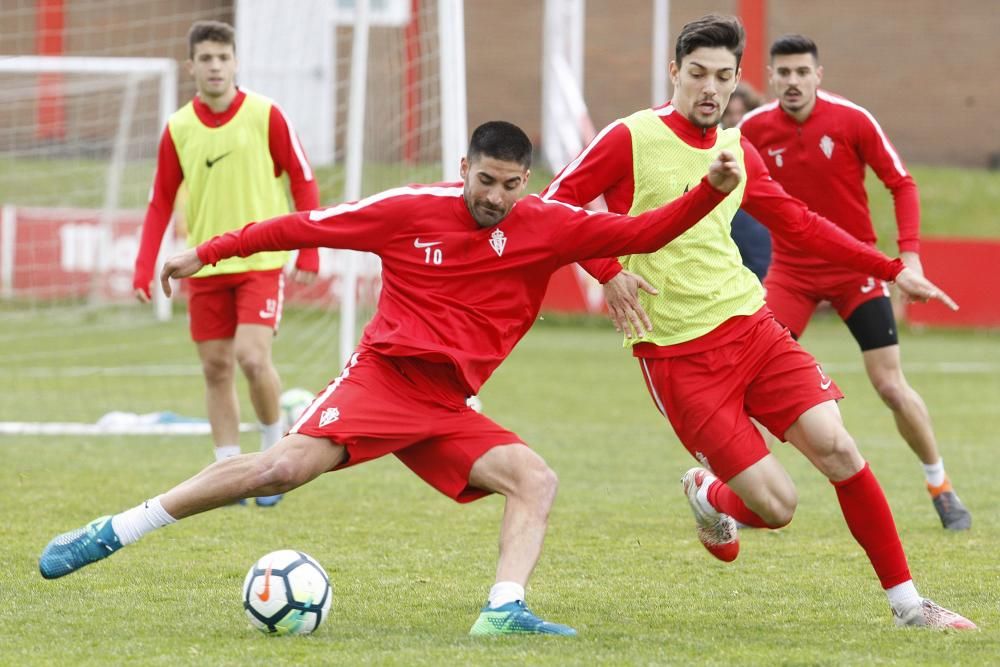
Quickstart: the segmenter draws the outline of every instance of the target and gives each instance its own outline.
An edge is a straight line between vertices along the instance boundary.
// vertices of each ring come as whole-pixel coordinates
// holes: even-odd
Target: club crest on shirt
[[[501,257],[506,245],[507,240],[501,229],[496,229],[491,233],[489,241],[490,245],[497,254],[497,255]]]
[[[827,135],[824,135],[819,142],[819,146],[821,150],[827,158],[827,159],[831,159],[835,144],[833,140]]]
[[[321,428],[340,419],[339,409],[335,407],[324,409],[319,420],[319,427]]]

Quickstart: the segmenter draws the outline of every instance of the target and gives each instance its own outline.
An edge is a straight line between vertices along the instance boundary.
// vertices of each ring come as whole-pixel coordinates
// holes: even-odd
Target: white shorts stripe
[[[289,434],[297,433],[299,428],[312,417],[315,412],[342,383],[350,374],[350,369],[354,367],[358,362],[359,358],[359,353],[355,352],[351,357],[341,374],[309,405],[289,431]]]
[[[658,409],[665,418],[667,415],[664,406],[656,390],[655,385],[651,377],[645,358],[639,358],[641,368],[651,395]]]

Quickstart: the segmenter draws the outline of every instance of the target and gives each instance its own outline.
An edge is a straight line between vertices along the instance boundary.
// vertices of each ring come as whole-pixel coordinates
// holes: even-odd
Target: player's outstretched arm
[[[204,263],[199,259],[196,248],[190,248],[180,253],[175,255],[165,262],[160,277],[160,281],[164,294],[169,297],[172,295],[172,288],[170,282],[171,277],[177,279],[192,276],[204,266]]]
[[[958,310],[958,305],[950,296],[930,281],[918,273],[913,269],[908,267],[903,269],[895,278],[895,283],[904,294],[911,300],[921,302],[926,302],[932,299],[939,300],[952,310]]]

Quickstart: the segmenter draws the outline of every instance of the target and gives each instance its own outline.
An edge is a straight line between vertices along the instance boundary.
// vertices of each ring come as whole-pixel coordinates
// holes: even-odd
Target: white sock
[[[715,483],[722,483],[720,482],[714,481],[710,484],[703,484],[698,490],[696,494],[696,500],[702,510],[712,517],[717,517],[721,514],[717,509],[712,506],[708,499],[708,489]]]
[[[260,429],[261,451],[265,451],[275,444],[281,439],[284,430],[284,426],[281,419],[271,425],[259,424]]]
[[[505,581],[495,583],[491,589],[489,594],[488,603],[490,608],[496,608],[512,602],[520,600],[523,601],[525,597],[525,588],[516,582]]]
[[[134,542],[147,533],[178,521],[164,510],[160,501],[160,495],[131,509],[112,516],[112,527],[123,546]]]
[[[921,603],[921,599],[912,580],[908,581],[885,590],[891,606],[898,611],[905,610]]]
[[[241,451],[240,445],[236,444],[237,445],[224,445],[215,447],[215,456],[217,462],[231,457],[240,455]]]
[[[928,484],[933,487],[938,487],[942,485],[946,478],[945,471],[943,463],[943,459],[939,458],[936,464],[923,464],[924,473]]]

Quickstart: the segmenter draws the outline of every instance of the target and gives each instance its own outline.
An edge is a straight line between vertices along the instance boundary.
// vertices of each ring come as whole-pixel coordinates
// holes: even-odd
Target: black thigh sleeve
[[[862,351],[866,351],[898,344],[898,337],[896,324],[892,309],[891,300],[887,297],[882,297],[865,302],[854,310],[845,322]]]

